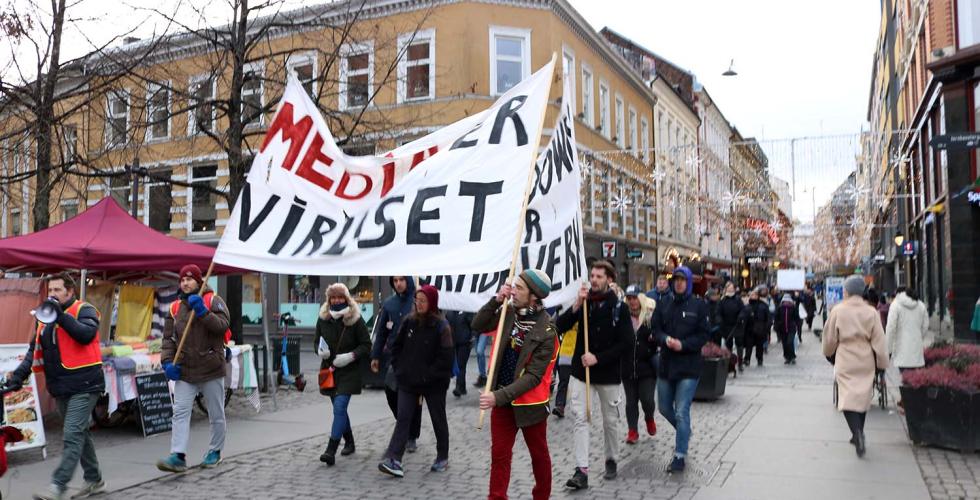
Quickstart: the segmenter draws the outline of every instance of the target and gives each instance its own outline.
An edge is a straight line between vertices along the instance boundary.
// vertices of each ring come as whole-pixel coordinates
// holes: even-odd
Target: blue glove
[[[171,362],[163,362],[163,368],[167,378],[171,380],[176,381],[180,380],[181,376],[181,365],[176,365]]]
[[[202,299],[200,295],[192,294],[187,297],[187,301],[189,305],[194,311],[197,317],[200,318],[204,316],[209,312]]]

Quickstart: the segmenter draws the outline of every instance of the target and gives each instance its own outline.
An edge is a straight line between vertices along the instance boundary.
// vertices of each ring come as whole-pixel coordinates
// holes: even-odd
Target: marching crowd
[[[476,314],[440,310],[438,289],[428,285],[417,287],[412,277],[394,276],[389,280],[395,293],[384,302],[375,323],[373,339],[348,288],[339,282],[329,287],[316,324],[314,348],[321,361],[318,379],[319,392],[331,399],[333,415],[328,442],[320,460],[329,466],[357,451],[348,411],[363,385],[359,361],[370,359],[370,370],[382,377],[386,396],[395,424],[378,470],[394,477],[404,477],[403,458],[417,449],[423,406],[427,406],[436,440],[436,458],[430,470],[441,473],[449,468],[450,442],[445,400],[454,376],[453,396],[467,394],[466,365],[475,344],[478,367],[479,409],[490,412],[491,456],[489,499],[507,498],[515,440],[519,431],[527,444],[535,481],[532,498],[550,498],[552,487],[552,466],[547,437],[547,417],[572,417],[575,468],[564,486],[570,489],[588,489],[593,455],[589,449],[593,398],[598,398],[604,439],[602,473],[606,481],[617,478],[621,444],[639,442],[641,409],[647,435],[656,436],[655,410],[676,430],[671,473],[684,472],[691,432],[690,408],[702,371],[702,349],[708,341],[728,348],[739,372],[750,366],[753,355],[760,368],[775,331],[786,365],[794,365],[804,322],[812,331],[815,314],[824,316],[823,354],[835,365],[835,381],[839,389],[838,409],[844,413],[858,457],[865,454],[864,422],[875,376],[892,361],[901,369],[922,366],[922,345],[927,326],[925,309],[913,290],[903,290],[890,302],[867,288],[862,277],[853,276],[844,282],[844,300],[831,309],[818,310],[814,289],[781,294],[764,286],[741,291],[730,281],[720,290],[710,288],[703,298],[694,294],[692,272],[684,266],[657,280],[655,288],[645,292],[637,285],[619,287],[614,265],[598,259],[590,263],[589,282],[580,289],[573,304],[563,310],[546,309],[543,302],[553,290],[549,275],[530,268],[505,285]],[[67,485],[80,462],[84,473],[84,487],[71,498],[82,498],[105,490],[88,424],[93,405],[104,389],[98,345],[99,311],[75,297],[75,283],[68,274],[48,277],[49,304],[57,311],[56,321],[40,323],[22,364],[7,376],[7,387],[20,385],[32,371],[45,371],[48,389],[56,399],[64,419],[64,451],[49,488],[34,495],[35,500],[66,499]],[[220,465],[225,433],[223,397],[229,314],[224,302],[204,285],[200,269],[190,264],[180,271],[180,296],[166,320],[161,360],[167,377],[174,382],[171,452],[156,464],[161,471],[186,471],[191,407],[196,395],[203,394],[208,410],[210,441],[200,466]],[[620,428],[620,407],[625,407],[627,430],[624,438]]]

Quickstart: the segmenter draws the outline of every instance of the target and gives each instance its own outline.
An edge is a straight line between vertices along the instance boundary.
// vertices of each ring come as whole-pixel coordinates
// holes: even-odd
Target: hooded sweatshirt
[[[675,294],[673,300],[663,308],[659,306],[655,309],[652,324],[654,335],[660,350],[659,377],[674,381],[687,378],[697,378],[701,376],[702,368],[701,349],[709,338],[708,307],[702,299],[693,295],[693,276],[689,269],[683,266],[675,269],[675,277],[678,273],[687,280],[687,291],[682,295]],[[675,351],[667,346],[667,337],[673,337],[681,342],[681,351]]]
[[[925,305],[920,301],[914,300],[904,293],[897,295],[890,308],[885,332],[888,351],[892,363],[899,368],[916,368],[924,366],[923,348],[924,338],[928,331],[928,316]]]

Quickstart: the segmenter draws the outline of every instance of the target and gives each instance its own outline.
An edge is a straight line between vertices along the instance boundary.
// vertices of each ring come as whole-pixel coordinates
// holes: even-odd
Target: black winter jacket
[[[101,364],[72,370],[67,369],[62,366],[58,345],[54,340],[54,332],[55,324],[48,324],[42,329],[41,340],[45,378],[48,392],[56,398],[67,397],[77,394],[90,393],[101,393],[105,391],[105,383]],[[73,339],[82,344],[98,341],[99,315],[95,307],[89,304],[84,304],[79,311],[77,319],[63,312],[59,313],[56,324],[61,326]],[[34,354],[36,337],[32,337],[28,350],[23,361],[14,371],[11,380],[23,383],[30,375]],[[62,311],[68,309],[77,299],[73,299],[62,305]]]
[[[399,389],[418,394],[425,394],[437,391],[445,392],[448,388],[452,372],[454,353],[451,328],[445,318],[440,314],[421,318],[413,313],[404,319],[391,350],[391,361]]]
[[[744,334],[744,322],[739,321],[742,311],[745,306],[742,302],[741,298],[737,296],[725,296],[720,302],[718,309],[718,314],[720,322],[721,336],[725,338],[732,337],[740,340]]]
[[[389,362],[391,350],[404,318],[412,312],[414,303],[414,297],[416,289],[414,279],[407,276],[407,287],[405,292],[401,294],[396,293],[388,298],[382,304],[381,309],[374,326],[374,336],[370,359],[381,360],[385,366]],[[388,281],[393,284],[393,278]]]
[[[651,326],[652,316],[644,318],[641,313],[643,321],[634,334],[634,339],[627,355],[622,356],[622,379],[634,379],[655,377],[652,361],[658,350]]]
[[[760,300],[750,300],[749,307],[749,315],[746,330],[747,337],[750,333],[753,338],[753,342],[769,338],[771,323],[771,317],[768,304]]]
[[[621,359],[629,349],[633,339],[633,332],[628,307],[620,302],[614,291],[608,290],[600,301],[590,301],[588,306],[589,318],[589,345],[591,353],[597,357],[597,364],[590,368],[590,382],[597,384],[621,384]],[[556,319],[556,324],[559,334],[564,334],[578,322],[576,341],[571,367],[571,373],[577,380],[585,381],[585,369],[580,359],[585,351],[585,339],[582,309],[575,311],[570,307]]]
[[[682,267],[674,271],[688,277],[688,292],[683,296],[675,295],[672,301],[665,308],[657,307],[654,313],[653,326],[654,335],[660,348],[659,377],[674,381],[686,378],[700,378],[702,371],[701,349],[709,339],[709,329],[708,306],[702,299],[691,294],[693,278],[688,270]],[[681,342],[681,351],[675,351],[666,346],[667,337],[673,337]]]
[[[455,346],[463,346],[471,344],[473,339],[473,331],[471,325],[475,317],[474,313],[455,311],[447,311],[446,318],[453,332],[453,341]]]

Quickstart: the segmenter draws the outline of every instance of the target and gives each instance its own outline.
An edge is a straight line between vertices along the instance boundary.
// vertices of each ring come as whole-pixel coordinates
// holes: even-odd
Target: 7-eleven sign
[[[601,241],[602,249],[602,258],[606,259],[616,258],[617,248],[617,241]]]

